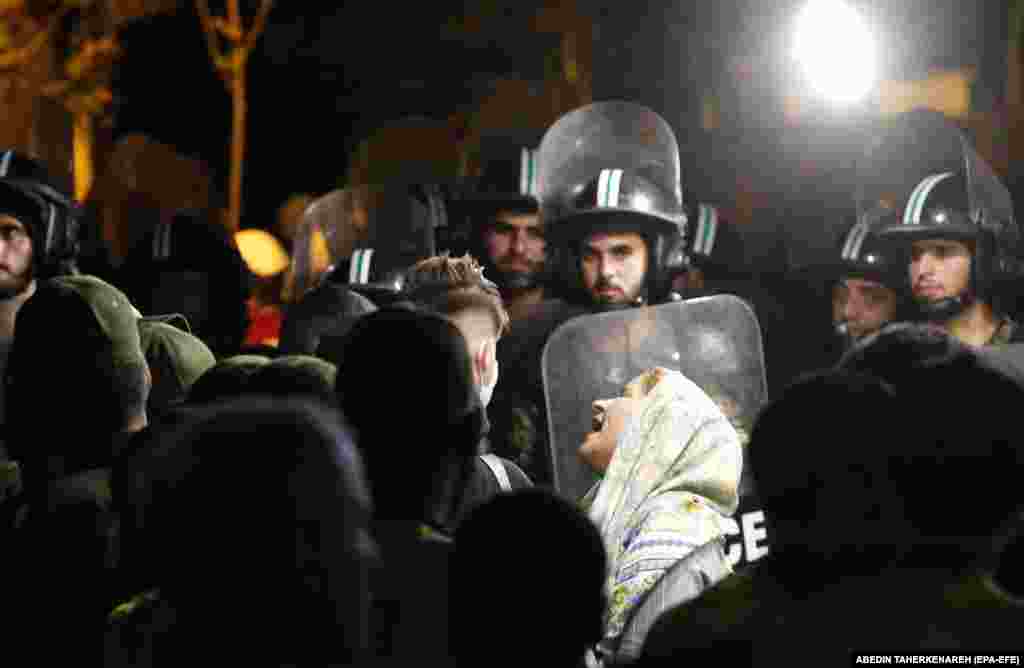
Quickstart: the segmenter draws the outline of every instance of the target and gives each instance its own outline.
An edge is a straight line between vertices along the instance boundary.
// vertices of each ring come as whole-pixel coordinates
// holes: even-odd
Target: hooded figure
[[[617,422],[618,409],[610,404],[601,431],[619,431],[604,477],[583,499],[589,515],[601,530],[610,565],[606,587],[609,598],[604,637],[598,653],[614,655],[622,630],[634,607],[672,565],[711,540],[724,538],[739,502],[738,490],[742,466],[741,439],[718,405],[691,381],[676,371],[658,369],[641,375],[627,386],[625,400],[625,419]],[[585,442],[582,454],[594,444],[594,433]]]
[[[151,417],[158,417],[184,400],[194,382],[216,363],[213,353],[201,340],[190,333],[175,326],[172,321],[178,319],[174,316],[158,316],[139,319],[138,325],[141,344],[153,379],[153,384],[147,407]]]

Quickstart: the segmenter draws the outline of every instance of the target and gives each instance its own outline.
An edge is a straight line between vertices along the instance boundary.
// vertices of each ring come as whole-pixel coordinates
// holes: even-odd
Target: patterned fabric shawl
[[[610,567],[606,586],[609,599],[603,647],[613,652],[631,611],[667,569],[696,548],[724,535],[738,504],[738,489],[742,466],[742,449],[739,435],[713,400],[698,386],[678,372],[669,370],[641,401],[641,407],[624,428],[604,478],[584,497],[583,505],[602,533]]]

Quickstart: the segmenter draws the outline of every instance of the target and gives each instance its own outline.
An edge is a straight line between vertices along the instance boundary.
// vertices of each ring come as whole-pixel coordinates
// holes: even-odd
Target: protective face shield
[[[593,302],[583,289],[580,274],[580,244],[593,232],[637,232],[647,240],[649,257],[643,296],[644,301],[661,301],[667,297],[673,272],[685,267],[684,242],[680,230],[685,229],[686,217],[683,209],[678,149],[674,134],[666,121],[648,108],[630,102],[615,101],[591,104],[564,115],[545,134],[539,150],[539,173],[541,216],[548,242],[549,260],[559,279],[554,282],[565,287],[568,298],[587,303]]]
[[[383,295],[396,295],[402,288],[402,276],[408,267],[437,253],[437,238],[448,224],[445,197],[438,186],[391,186],[357,186],[334,191],[314,201],[304,215],[296,241],[293,259],[289,293],[294,301],[325,279],[345,284],[380,304]]]
[[[964,242],[972,246],[970,286],[958,294],[918,300],[921,315],[927,319],[941,321],[955,317],[977,299],[990,299],[996,281],[1019,272],[1019,236],[1009,192],[959,129],[939,115],[929,112],[912,112],[902,116],[873,142],[858,168],[858,207],[863,211],[881,206],[892,210],[889,222],[880,227],[879,234],[888,240],[899,240],[905,247],[918,240],[943,239]]]
[[[556,491],[573,500],[581,498],[596,481],[595,475],[578,456],[578,449],[592,427],[592,402],[622,395],[627,383],[654,366],[680,371],[713,398],[740,433],[749,433],[756,415],[767,396],[761,329],[749,304],[732,295],[717,295],[649,307],[581,316],[568,321],[553,333],[543,351],[542,369]]]
[[[368,208],[371,191],[366,187],[353,187],[333,191],[317,199],[306,208],[296,233],[287,289],[292,301],[297,301],[316,286],[344,258],[349,258],[357,244],[365,242],[368,235]]]

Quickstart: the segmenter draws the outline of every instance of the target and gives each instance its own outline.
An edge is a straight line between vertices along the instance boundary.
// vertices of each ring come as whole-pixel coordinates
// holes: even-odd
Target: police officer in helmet
[[[540,222],[544,230],[549,281],[544,300],[526,319],[513,323],[510,333],[498,343],[498,360],[503,371],[489,410],[492,427],[490,437],[494,452],[520,465],[539,486],[553,482],[548,445],[541,363],[544,347],[551,334],[566,321],[581,315],[663,302],[669,297],[673,272],[682,270],[686,261],[681,230],[685,224],[678,149],[675,136],[663,118],[641,105],[620,100],[587,105],[562,116],[546,131],[537,153]]]
[[[681,232],[686,222],[682,198],[678,149],[673,132],[665,121],[651,110],[633,103],[616,101],[591,104],[565,115],[546,133],[539,150],[541,215],[555,272],[554,285],[567,301],[599,311],[662,302],[669,298],[672,276],[685,268],[686,256]]]
[[[21,307],[34,293],[37,281],[77,272],[75,266],[79,245],[79,211],[74,203],[40,162],[12,150],[0,151],[0,373],[6,368],[8,355],[13,340],[16,316]],[[4,389],[0,385],[0,424],[5,422],[2,412]],[[4,483],[0,480],[0,501],[5,497]],[[4,459],[4,448],[0,442],[0,460]]]
[[[886,244],[897,244],[907,255],[903,282],[913,300],[910,318],[939,326],[964,343],[977,346],[1016,340],[1017,328],[1000,303],[1009,280],[1019,275],[1020,237],[1009,192],[957,125],[935,111],[917,109],[886,120],[865,143],[867,150],[857,166],[858,211],[886,211],[877,231]]]
[[[975,162],[977,172],[967,169],[930,174],[918,183],[908,199],[901,216],[892,218],[882,232],[887,238],[901,241],[909,252],[907,275],[917,318],[937,324],[964,343],[976,346],[1019,341],[1024,335],[1017,324],[1001,307],[999,286],[1005,280],[1018,273],[1020,264],[1016,256],[1020,235],[1006,194],[1003,207],[998,201],[987,204],[971,194],[971,181],[990,175],[990,186],[1001,186],[987,170]],[[999,194],[999,187],[993,187],[992,191]]]
[[[0,298],[10,298],[27,289],[32,280],[40,280],[77,272],[75,265],[79,248],[80,211],[69,196],[40,162],[12,150],[0,151],[0,208],[4,217],[17,222],[27,236],[31,246],[30,261],[24,274],[15,281],[0,288]],[[13,267],[6,267],[9,274]]]
[[[831,268],[832,279],[831,284],[832,326],[843,350],[847,350],[859,340],[877,331],[887,323],[899,319],[905,313],[907,297],[905,272],[906,260],[899,247],[880,236],[878,217],[864,216],[850,227],[843,236],[838,258]]]
[[[538,167],[536,146],[540,137],[531,133],[518,133],[519,136],[488,135],[480,140],[481,166],[479,176],[473,179],[459,203],[467,220],[468,251],[479,260],[487,275],[499,288],[503,302],[513,321],[527,317],[544,298],[547,273],[546,241],[539,215],[539,203],[537,197]]]

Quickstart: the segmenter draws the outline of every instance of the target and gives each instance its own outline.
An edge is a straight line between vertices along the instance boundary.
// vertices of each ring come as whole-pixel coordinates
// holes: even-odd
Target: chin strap
[[[855,337],[850,331],[849,323],[844,321],[843,322],[835,323],[833,327],[833,334],[839,339],[843,351],[848,351],[854,347],[856,343],[866,337]]]
[[[646,298],[643,296],[639,296],[630,302],[618,303],[595,303],[595,308],[596,312],[602,312],[619,311],[644,306],[646,303]]]
[[[947,321],[961,314],[975,301],[972,295],[966,294],[952,297],[948,297],[932,302],[917,302],[918,313],[926,320],[932,322],[942,322]]]

